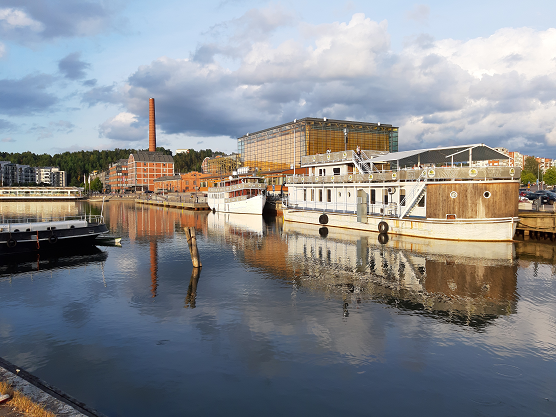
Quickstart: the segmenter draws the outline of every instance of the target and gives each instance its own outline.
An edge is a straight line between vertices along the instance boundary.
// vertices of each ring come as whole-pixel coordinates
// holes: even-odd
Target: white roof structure
[[[394,152],[370,158],[370,162],[377,164],[397,161],[399,167],[428,164],[436,164],[440,165],[453,163],[482,161],[487,160],[505,160],[510,158],[508,156],[484,144],[471,144],[458,146],[433,148],[398,152]]]

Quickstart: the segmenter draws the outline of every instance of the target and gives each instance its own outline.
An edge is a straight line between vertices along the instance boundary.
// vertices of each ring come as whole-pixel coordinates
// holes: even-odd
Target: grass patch
[[[3,403],[30,417],[56,417],[55,414],[44,409],[44,407],[36,403],[18,391],[13,389],[11,385],[5,382],[0,381],[0,394],[10,394],[11,399]]]

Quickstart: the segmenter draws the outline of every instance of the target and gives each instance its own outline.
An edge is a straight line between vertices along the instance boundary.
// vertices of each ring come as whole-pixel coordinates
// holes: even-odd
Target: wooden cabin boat
[[[229,178],[218,183],[217,187],[210,187],[208,190],[208,196],[207,200],[210,210],[229,213],[254,214],[262,215],[263,209],[266,201],[265,186],[261,177],[247,176],[243,177],[231,176]]]
[[[84,215],[80,216],[70,216],[60,219],[51,219],[47,221],[38,221],[34,219],[12,220],[0,220],[0,255],[57,250],[66,247],[93,245],[97,237],[108,232],[102,215]]]
[[[382,153],[370,151],[348,151],[302,157],[301,166],[309,168],[309,175],[287,177],[289,195],[283,213],[284,221],[314,224],[409,236],[454,240],[477,241],[508,241],[513,239],[518,220],[518,194],[521,168],[511,166],[480,166],[480,161],[499,160],[509,160],[507,156],[483,144],[389,153]]]

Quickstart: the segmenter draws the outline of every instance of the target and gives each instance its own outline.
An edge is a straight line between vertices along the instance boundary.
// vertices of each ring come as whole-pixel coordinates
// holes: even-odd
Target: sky
[[[171,150],[190,148],[236,152],[238,136],[308,116],[398,125],[400,150],[479,143],[541,157],[556,158],[556,2],[552,0],[511,1],[486,0],[416,2],[403,0],[379,1],[354,1],[300,0],[292,1],[220,0],[191,1],[95,0],[0,0],[0,152],[56,153],[81,150],[148,147],[148,98],[156,98],[157,144]]]

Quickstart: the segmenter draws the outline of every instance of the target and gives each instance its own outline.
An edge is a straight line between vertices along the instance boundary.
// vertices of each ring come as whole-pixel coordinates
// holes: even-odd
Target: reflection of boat
[[[513,244],[504,242],[476,243],[449,242],[424,239],[392,237],[385,245],[378,243],[377,235],[331,228],[325,233],[316,226],[284,223],[284,231],[287,236],[287,259],[294,271],[298,286],[308,288],[341,297],[344,302],[360,302],[365,299],[394,304],[399,307],[447,318],[451,321],[480,326],[501,315],[506,315],[515,311],[517,299],[516,265]]]
[[[399,235],[465,241],[512,241],[518,221],[518,195],[520,168],[507,166],[485,167],[474,167],[473,162],[494,159],[509,159],[505,155],[485,145],[480,144],[454,147],[429,149],[374,155],[369,151],[349,151],[307,156],[302,157],[302,166],[309,170],[309,176],[287,176],[288,194],[287,208],[283,212],[285,221],[314,224]],[[394,168],[388,171],[377,169],[386,166]],[[425,164],[428,168],[421,168],[421,164]]]
[[[41,271],[79,267],[85,265],[97,263],[102,263],[106,261],[108,253],[101,250],[94,246],[86,246],[88,247],[69,248],[63,252],[53,252],[39,255],[35,253],[18,254],[8,257],[3,258],[0,267],[0,278],[4,276],[12,276],[16,274],[33,273]]]
[[[229,213],[221,213],[217,212],[208,215],[208,228],[214,230],[220,230],[233,233],[238,233],[236,232],[244,233],[246,232],[259,235],[263,235],[264,225],[264,221],[262,216],[253,216],[245,214]]]
[[[4,220],[0,226],[0,255],[10,255],[15,253],[36,252],[56,250],[63,246],[92,245],[97,236],[108,232],[102,215],[85,215],[67,217],[57,220],[44,221],[22,220]]]
[[[256,177],[231,177],[221,182],[215,187],[209,188],[207,201],[211,210],[222,212],[250,214],[262,214],[266,199],[265,194],[265,184],[262,183],[262,178]]]

